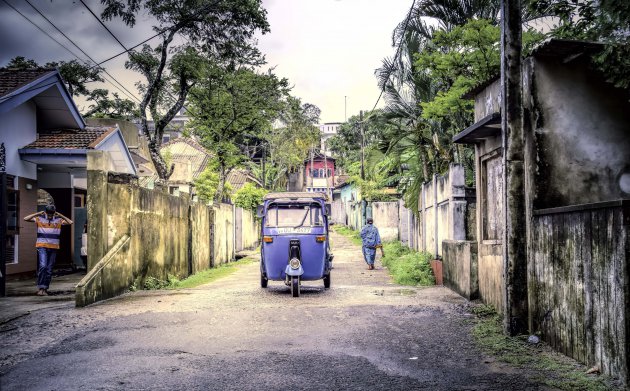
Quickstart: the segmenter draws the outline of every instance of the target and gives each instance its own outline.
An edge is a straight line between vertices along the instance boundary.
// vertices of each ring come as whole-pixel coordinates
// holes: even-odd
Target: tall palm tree
[[[436,30],[449,31],[455,27],[466,24],[470,19],[482,18],[498,22],[500,0],[418,0],[413,6],[407,20],[400,23],[393,32],[392,39],[397,50],[398,56],[383,59],[381,68],[376,71],[377,82],[384,94],[386,105],[380,115],[391,125],[383,135],[380,147],[395,162],[408,169],[401,182],[407,203],[411,207],[415,209],[422,182],[428,180],[432,174],[442,172],[451,161],[463,161],[466,153],[462,148],[456,149],[451,142],[452,135],[440,124],[422,118],[422,108],[420,103],[433,100],[439,88],[426,72],[414,67],[414,55],[428,46]],[[466,118],[459,122],[456,126],[465,126]]]

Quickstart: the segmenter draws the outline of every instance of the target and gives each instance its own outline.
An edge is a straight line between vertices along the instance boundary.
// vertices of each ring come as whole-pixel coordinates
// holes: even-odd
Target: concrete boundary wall
[[[460,164],[451,164],[447,173],[442,176],[435,175],[432,181],[423,184],[418,204],[420,228],[420,237],[419,250],[433,253],[435,258],[442,256],[442,240],[467,240],[467,234],[466,225],[468,208],[471,201],[467,195],[465,185],[464,167]]]
[[[260,232],[259,221],[257,221],[256,216],[252,211],[236,207],[235,210],[235,238],[236,242],[235,247],[235,251],[238,252],[244,250],[250,250],[255,248],[258,246],[260,239]]]
[[[193,202],[188,195],[172,196],[163,191],[139,187],[133,177],[117,175],[103,170],[106,162],[101,151],[89,151],[88,156],[88,273],[77,287],[76,306],[83,306],[124,293],[134,283],[141,284],[149,277],[167,279],[170,274],[181,279],[195,273],[235,259],[235,214],[233,205],[222,204],[212,207]],[[248,217],[246,242],[253,247],[251,213],[242,213]]]
[[[477,253],[477,243],[472,241],[450,240],[443,240],[442,245],[443,260],[442,265],[443,269],[444,285],[469,300],[473,300],[479,298],[478,266]]]
[[[393,202],[369,202],[367,217],[372,217],[374,220],[374,225],[378,227],[381,238],[384,241],[399,240],[399,204],[397,200]]]

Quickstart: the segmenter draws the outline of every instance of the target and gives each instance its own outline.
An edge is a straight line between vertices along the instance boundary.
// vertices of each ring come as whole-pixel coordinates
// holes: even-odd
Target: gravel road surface
[[[259,288],[259,263],[242,265],[235,274],[198,288],[173,291],[145,291],[132,293],[82,309],[75,309],[70,302],[66,307],[42,310],[4,325],[0,331],[0,386],[1,390],[305,390],[539,390],[548,389],[528,380],[524,374],[485,357],[474,347],[470,331],[473,317],[465,300],[443,287],[413,288],[393,285],[382,266],[369,272],[362,260],[360,249],[344,237],[332,233],[332,245],[335,255],[331,289],[325,291],[322,281],[304,283],[301,297],[293,298],[285,284],[271,281],[267,289]]]

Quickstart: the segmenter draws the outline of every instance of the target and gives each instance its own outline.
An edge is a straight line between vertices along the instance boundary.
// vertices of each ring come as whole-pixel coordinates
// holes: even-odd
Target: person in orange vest
[[[47,205],[44,211],[34,213],[25,217],[25,221],[35,222],[37,225],[37,235],[36,246],[38,258],[37,286],[38,290],[37,295],[42,296],[47,296],[49,287],[52,277],[52,269],[55,263],[57,251],[59,247],[61,228],[64,225],[69,225],[73,223],[70,219],[57,212],[54,205]]]

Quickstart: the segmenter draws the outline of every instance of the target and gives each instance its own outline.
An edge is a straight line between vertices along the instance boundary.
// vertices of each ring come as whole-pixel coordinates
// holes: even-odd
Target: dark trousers
[[[37,248],[38,256],[38,266],[37,285],[38,289],[48,289],[52,278],[52,270],[56,260],[57,250],[55,249],[44,248],[40,247],[41,248]]]

